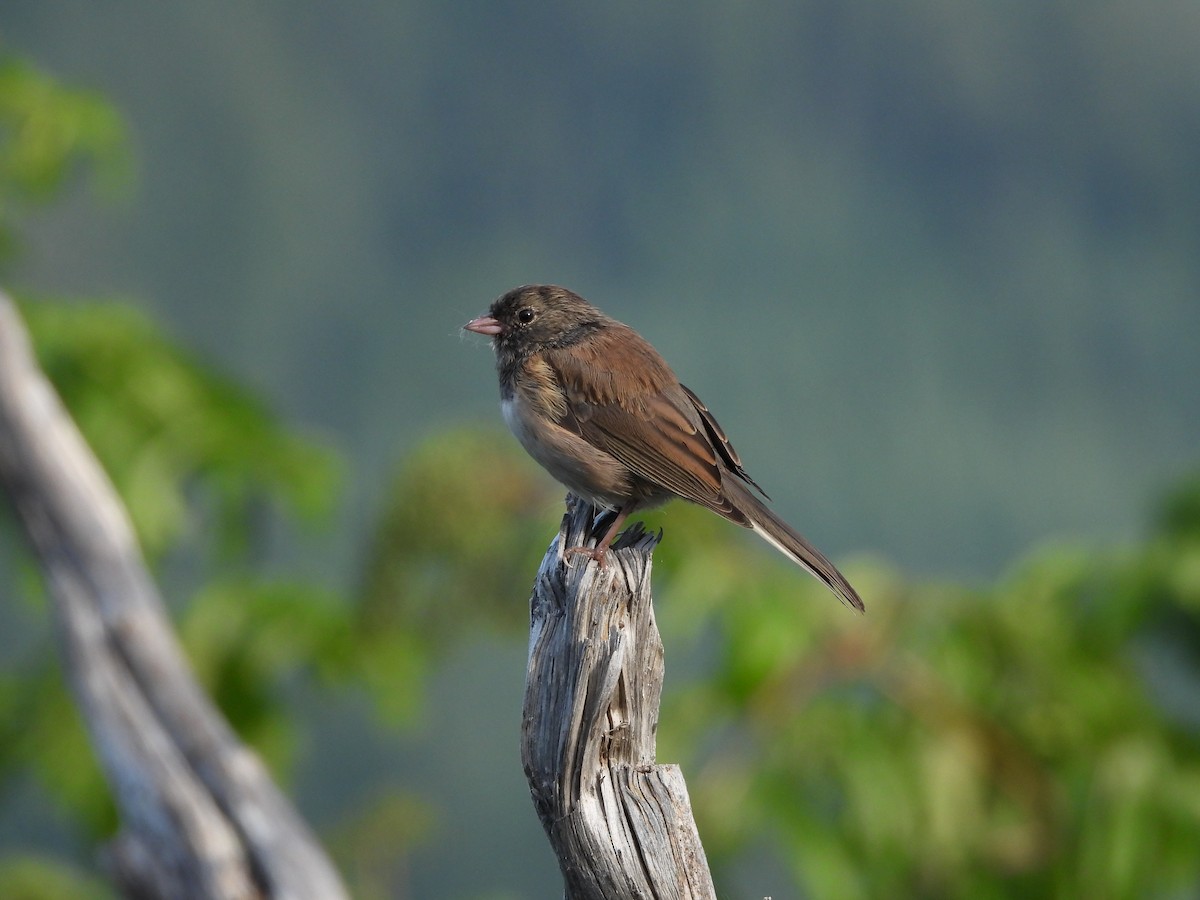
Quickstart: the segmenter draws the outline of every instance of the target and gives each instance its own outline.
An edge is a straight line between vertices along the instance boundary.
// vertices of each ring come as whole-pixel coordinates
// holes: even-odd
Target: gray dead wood
[[[522,727],[522,756],[535,807],[561,865],[568,900],[651,898],[715,898],[707,861],[695,827],[685,782],[678,766],[655,764],[655,742],[664,667],[663,647],[654,619],[650,586],[651,555],[658,538],[644,533],[639,524],[627,529],[603,568],[584,554],[564,554],[564,548],[594,546],[592,507],[570,496],[562,528],[541,565],[531,601],[531,635]]]
[[[6,488],[44,571],[67,677],[119,808],[122,828],[106,854],[119,888],[133,898],[339,900],[347,896],[340,879],[303,821],[273,783],[259,759],[240,743],[193,677],[168,622],[158,592],[147,571],[124,507],[33,357],[25,330],[11,301],[0,292],[0,482]]]

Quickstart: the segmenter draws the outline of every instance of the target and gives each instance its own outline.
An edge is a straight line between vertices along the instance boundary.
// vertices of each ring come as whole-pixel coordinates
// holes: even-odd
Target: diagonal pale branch
[[[568,900],[635,897],[709,900],[715,896],[707,861],[693,821],[686,785],[678,766],[655,764],[655,740],[664,668],[663,647],[654,619],[650,586],[651,555],[658,538],[633,525],[618,541],[604,568],[582,554],[564,554],[564,548],[596,546],[593,507],[570,496],[565,519],[539,570],[531,602],[530,647],[522,727],[522,757],[534,804],[561,865]]]
[[[68,679],[121,812],[122,830],[109,852],[116,878],[130,896],[185,898],[270,898],[276,900],[338,900],[347,896],[340,879],[303,821],[272,781],[258,758],[239,741],[193,677],[168,622],[157,589],[147,571],[125,511],[108,480],[35,361],[25,330],[11,301],[0,292],[0,481],[7,490],[45,573]]]

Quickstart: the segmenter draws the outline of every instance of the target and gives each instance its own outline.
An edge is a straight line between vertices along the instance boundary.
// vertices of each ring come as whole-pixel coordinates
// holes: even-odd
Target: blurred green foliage
[[[710,671],[675,694],[663,716],[664,754],[683,758],[702,834],[718,874],[765,835],[807,897],[1191,897],[1200,886],[1200,706],[1183,709],[1170,696],[1196,697],[1200,682],[1200,511],[1190,485],[1170,499],[1161,524],[1145,545],[1114,551],[1053,545],[1033,554],[991,588],[914,583],[884,566],[863,562],[848,569],[869,604],[866,618],[830,614],[831,597],[785,570],[742,559],[735,568],[744,576],[719,606],[702,597],[712,639]],[[720,549],[689,545],[691,558],[706,561]],[[659,597],[670,591],[671,576],[659,580]],[[665,602],[689,605],[687,593]]]
[[[524,626],[528,611],[515,599],[528,594],[531,576],[549,543],[546,514],[565,492],[553,488],[528,459],[514,453],[506,437],[493,431],[462,428],[431,437],[404,460],[382,501],[382,515],[366,562],[357,613],[360,669],[381,711],[391,720],[402,720],[413,713],[421,701],[418,673],[453,641],[462,639],[468,623],[516,630]]]
[[[0,893],[8,900],[111,900],[113,893],[104,883],[93,875],[82,872],[57,860],[30,856],[19,859],[0,859]]]
[[[0,264],[18,249],[19,217],[29,210],[54,198],[70,178],[86,170],[92,183],[108,194],[117,194],[131,182],[132,167],[124,123],[112,106],[96,93],[66,87],[23,60],[7,55],[0,57]]]
[[[916,583],[875,560],[846,567],[868,601],[868,616],[856,617],[771,552],[704,511],[676,504],[647,518],[668,530],[656,556],[658,615],[667,646],[669,691],[662,719],[661,758],[682,761],[705,844],[725,895],[760,889],[741,861],[768,846],[792,884],[761,885],[761,894],[799,892],[816,897],[1177,897],[1200,889],[1200,717],[1195,702],[1200,641],[1200,477],[1171,494],[1145,542],[1118,550],[1060,545],[1037,550],[990,587]],[[273,517],[321,522],[336,505],[339,467],[333,454],[284,428],[242,388],[211,373],[125,306],[27,301],[22,304],[47,369],[122,493],[152,563],[190,549],[201,587],[178,612],[180,630],[198,674],[234,724],[276,767],[285,769],[299,725],[287,691],[298,681],[363,686],[386,721],[405,724],[421,706],[429,665],[455,641],[481,628],[521,631],[531,575],[551,536],[561,495],[501,432],[463,428],[433,436],[407,456],[379,500],[380,520],[353,596],[257,575],[251,549]],[[20,205],[46,201],[79,166],[126,169],[118,117],[95,97],[67,90],[21,63],[0,64],[0,251],[12,252]],[[0,683],[0,791],[31,770],[94,841],[115,827],[114,811],[43,640],[5,663]],[[387,785],[333,834],[334,849],[364,898],[394,896],[404,888],[404,851],[427,834],[439,811],[413,789]],[[0,897],[105,896],[104,887],[61,861],[25,857],[0,860]]]

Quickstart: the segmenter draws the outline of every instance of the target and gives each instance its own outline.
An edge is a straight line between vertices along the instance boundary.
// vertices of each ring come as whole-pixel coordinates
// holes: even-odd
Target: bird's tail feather
[[[856,591],[835,565],[801,535],[776,515],[746,487],[732,479],[727,479],[722,491],[747,520],[742,523],[824,583],[846,604],[861,612],[865,612],[865,605]]]

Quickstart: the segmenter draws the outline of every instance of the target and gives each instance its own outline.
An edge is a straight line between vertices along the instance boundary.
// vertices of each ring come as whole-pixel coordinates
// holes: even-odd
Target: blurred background
[[[732,528],[676,505],[652,519],[666,529],[655,588],[668,655],[660,760],[682,762],[723,896],[1190,896],[1200,888],[1200,636],[1200,403],[1200,6],[1186,2],[778,4],[300,3],[120,4],[7,2],[0,9],[3,274],[34,328],[43,360],[127,499],[200,672],[243,734],[264,753],[364,897],[555,897],[560,878],[527,796],[517,753],[529,582],[561,514],[561,490],[529,465],[500,428],[491,350],[458,329],[512,285],[561,282],[644,333],[715,412],[779,511],[860,581],[870,614],[861,621]],[[1,623],[0,849],[11,877],[102,893],[93,850],[114,819],[60,688],[44,607],[10,521],[4,525],[5,594]]]

